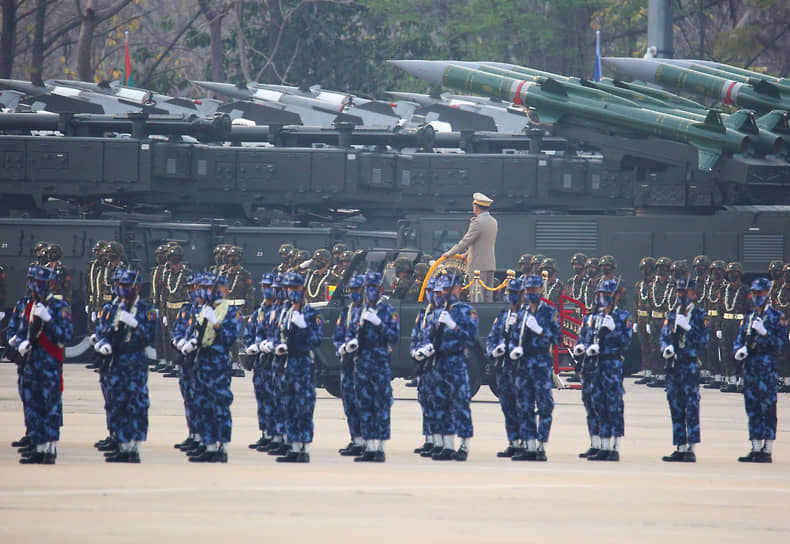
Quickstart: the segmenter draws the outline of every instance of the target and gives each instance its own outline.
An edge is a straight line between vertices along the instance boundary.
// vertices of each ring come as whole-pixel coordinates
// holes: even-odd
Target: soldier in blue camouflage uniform
[[[393,400],[392,396],[390,362],[390,346],[397,343],[400,332],[398,312],[382,298],[382,275],[378,272],[369,272],[366,276],[363,296],[364,306],[359,318],[356,343],[353,338],[345,347],[355,353],[354,388],[359,414],[362,437],[365,441],[365,453],[355,458],[356,462],[385,462],[385,442],[390,439],[390,411]]]
[[[557,311],[554,307],[541,301],[543,282],[541,277],[535,274],[524,277],[525,302],[519,313],[515,324],[510,328],[507,347],[509,359],[515,363],[515,380],[516,404],[521,438],[526,442],[526,449],[512,456],[513,461],[546,461],[545,444],[549,438],[554,404],[552,395],[553,367],[552,346],[561,341],[561,331],[558,320]]]
[[[705,320],[705,311],[696,305],[696,280],[682,278],[676,282],[676,308],[669,312],[662,328],[660,336],[662,355],[666,362],[666,386],[673,431],[673,440],[676,450],[662,460],[669,462],[696,462],[695,445],[700,442],[699,389],[700,374],[699,357],[704,354],[709,340],[709,334]]]
[[[747,455],[738,458],[738,462],[772,463],[772,445],[776,437],[777,415],[777,354],[785,344],[788,333],[784,315],[769,305],[768,298],[770,283],[767,278],[756,278],[751,285],[751,299],[754,310],[743,319],[733,346],[736,360],[742,365],[744,380],[744,395],[745,407],[748,418],[749,438],[752,444],[752,449]]]
[[[468,456],[470,440],[473,435],[473,428],[470,405],[470,390],[467,359],[464,349],[474,346],[478,339],[478,315],[472,306],[459,301],[463,278],[457,274],[447,274],[442,279],[442,297],[443,307],[437,310],[437,315],[432,333],[432,340],[422,349],[436,353],[436,370],[440,381],[437,385],[437,411],[438,427],[443,439],[443,448],[431,458],[438,461],[451,460],[465,461]],[[462,439],[459,449],[455,451],[454,443],[456,434]]]
[[[353,348],[355,344],[362,310],[362,290],[365,280],[364,274],[359,274],[350,278],[348,288],[350,303],[338,314],[333,340],[339,358],[341,362],[341,394],[344,412],[347,420],[351,440],[347,446],[338,450],[341,456],[361,456],[365,449],[365,445],[362,434],[358,408],[355,392],[355,382],[354,353],[348,351],[349,347]]]
[[[310,461],[309,448],[313,438],[313,416],[316,397],[313,379],[313,350],[320,344],[323,323],[322,316],[304,299],[304,276],[294,272],[287,274],[286,282],[288,297],[292,303],[281,324],[281,342],[275,346],[275,355],[287,355],[285,364],[281,394],[286,411],[286,434],[292,450],[277,458],[277,462],[306,463]]]
[[[511,457],[521,451],[522,447],[519,421],[516,403],[517,394],[516,387],[516,369],[517,363],[509,358],[507,354],[507,347],[512,329],[515,327],[523,301],[524,289],[523,279],[510,279],[507,286],[506,300],[507,306],[498,315],[494,321],[486,343],[487,353],[494,361],[494,372],[498,397],[505,421],[505,429],[509,444],[505,450],[498,452],[497,456],[502,458]]]
[[[31,290],[32,298],[28,302],[14,335],[21,339],[15,348],[22,359],[22,380],[31,384],[25,391],[25,405],[29,407],[30,441],[29,451],[23,451],[20,464],[55,464],[56,448],[62,422],[62,367],[65,344],[71,340],[72,332],[71,310],[68,303],[54,296],[57,278],[55,272],[48,268],[37,266],[33,271]]]
[[[188,437],[180,443],[175,444],[174,448],[185,452],[200,445],[199,427],[197,423],[195,401],[196,373],[194,361],[185,357],[181,351],[188,340],[188,332],[193,328],[203,302],[198,297],[199,274],[190,274],[187,278],[187,293],[189,300],[182,305],[172,325],[172,343],[179,352],[179,386],[184,403],[185,414],[188,430]]]
[[[21,448],[29,448],[31,444],[29,433],[31,427],[30,420],[31,412],[26,400],[29,396],[26,392],[32,384],[22,379],[23,373],[22,359],[16,350],[17,346],[24,339],[14,335],[24,318],[26,309],[32,297],[33,280],[36,270],[34,266],[30,266],[27,273],[26,294],[16,302],[10,314],[6,332],[8,346],[7,355],[9,359],[17,365],[18,381],[18,393],[22,402],[25,433],[20,439],[11,443],[12,447]]]
[[[429,278],[424,293],[424,298],[427,302],[426,307],[418,311],[410,336],[410,355],[414,361],[417,381],[417,399],[422,411],[422,433],[425,439],[423,445],[414,449],[414,453],[427,456],[431,455],[435,446],[434,433],[435,422],[433,415],[435,411],[433,407],[434,397],[431,385],[431,370],[433,358],[427,356],[421,348],[428,342],[428,337],[433,324],[434,313],[436,308],[434,292],[437,282],[436,278]],[[441,443],[441,436],[438,436],[436,442]]]
[[[286,435],[286,415],[287,407],[284,403],[284,397],[283,392],[287,353],[274,353],[272,364],[272,387],[274,396],[272,419],[273,434],[272,441],[266,449],[267,454],[281,456],[287,454],[291,448]],[[286,321],[292,302],[288,299],[286,286],[287,272],[276,276],[273,286],[277,300],[274,312],[275,316],[269,339],[273,348],[286,341],[287,321]]]
[[[585,458],[597,454],[601,448],[601,439],[598,421],[593,400],[594,381],[597,357],[587,357],[586,352],[587,347],[584,342],[588,335],[590,330],[595,324],[595,313],[588,313],[583,317],[582,326],[578,334],[577,343],[574,348],[573,353],[576,361],[582,360],[576,371],[580,374],[582,389],[581,396],[586,415],[586,422],[591,444],[586,451],[579,454],[579,458]]]
[[[230,409],[233,399],[231,388],[231,366],[229,360],[229,354],[241,327],[239,311],[224,298],[227,290],[227,280],[225,276],[206,273],[201,278],[199,296],[204,302],[194,328],[190,331],[189,338],[181,351],[186,355],[196,351],[195,359],[197,383],[196,390],[196,407],[199,412],[199,432],[202,446],[191,451],[190,462],[227,463],[227,446],[231,439],[232,422]]]
[[[630,314],[617,306],[618,280],[611,279],[600,281],[596,289],[596,297],[599,310],[595,316],[584,340],[586,356],[596,361],[593,379],[593,404],[598,421],[601,440],[601,448],[596,454],[585,457],[591,461],[619,461],[620,443],[624,434],[623,411],[623,370],[622,353],[630,344],[632,333]]]
[[[253,371],[253,383],[257,406],[258,423],[261,436],[258,441],[248,445],[250,449],[265,451],[271,441],[273,432],[271,418],[274,399],[272,367],[273,349],[273,344],[270,339],[273,328],[276,305],[276,297],[274,287],[275,274],[266,272],[261,278],[262,302],[250,315],[243,336],[246,356],[253,361],[251,367]]]
[[[150,405],[147,384],[148,365],[144,349],[153,343],[157,319],[156,313],[152,305],[139,297],[141,282],[141,272],[129,269],[123,269],[118,272],[119,299],[108,319],[110,327],[103,327],[97,336],[96,348],[103,355],[111,358],[108,373],[109,394],[112,400],[110,415],[111,428],[115,430],[119,448],[105,457],[107,462],[140,463],[139,443],[146,440],[148,427],[148,409]]]

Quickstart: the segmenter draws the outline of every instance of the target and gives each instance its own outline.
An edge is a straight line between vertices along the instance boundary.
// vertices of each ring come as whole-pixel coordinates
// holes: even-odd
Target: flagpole
[[[596,53],[595,60],[594,75],[593,80],[596,82],[600,81],[602,76],[601,56],[600,47],[600,30],[596,30]]]

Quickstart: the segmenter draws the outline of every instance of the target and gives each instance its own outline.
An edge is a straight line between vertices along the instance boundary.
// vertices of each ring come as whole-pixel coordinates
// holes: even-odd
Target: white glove
[[[420,361],[425,360],[426,356],[423,348],[419,348],[415,350],[414,349],[413,356],[415,360]]]
[[[434,345],[432,343],[428,343],[421,348],[426,357],[430,357],[434,355],[435,351]]]
[[[767,336],[767,331],[764,325],[762,318],[756,316],[752,324],[752,328],[761,336]]]
[[[651,327],[649,323],[647,323],[646,326],[646,332],[649,336],[651,333]]]
[[[163,326],[167,327],[168,325],[168,320],[166,315],[163,315],[162,318],[162,322]]]
[[[9,344],[12,348],[16,348],[19,343],[20,343],[22,339],[16,335],[11,337],[8,341]]]
[[[635,321],[632,325],[632,332],[633,334],[637,334],[638,330],[638,325]]]
[[[92,323],[96,323],[97,319],[97,315],[96,312],[91,312],[90,316],[91,320]]]
[[[275,355],[280,356],[282,356],[287,355],[288,351],[288,347],[286,343],[281,343],[276,346],[275,351]]]
[[[734,358],[739,361],[744,360],[748,355],[748,351],[745,345],[738,350],[734,353]]]
[[[675,355],[674,347],[672,345],[668,345],[663,351],[662,355],[664,359],[670,359],[674,357]]]
[[[677,314],[676,317],[676,322],[677,326],[681,328],[685,331],[689,331],[690,329],[691,328],[687,318],[684,314]]]
[[[381,325],[381,320],[376,313],[376,312],[370,309],[366,309],[362,314],[361,319],[369,322],[375,326]]]
[[[346,344],[344,343],[339,346],[337,350],[338,356],[341,357],[346,354]]]
[[[266,354],[271,354],[274,350],[273,342],[270,340],[266,339],[266,340],[261,341],[258,346],[260,351]]]
[[[358,349],[359,345],[358,340],[355,338],[350,340],[345,344],[346,348],[346,353],[350,353],[349,354],[354,352]]]
[[[610,331],[614,331],[615,327],[615,323],[611,315],[606,315],[603,319],[601,325],[606,328]]]
[[[592,357],[598,356],[600,352],[600,346],[597,344],[591,344],[591,345],[587,347],[586,352],[585,352],[587,356]]]
[[[84,308],[86,315],[90,315],[90,310],[89,305],[85,305]]]
[[[213,308],[209,306],[205,306],[203,311],[203,315],[212,325],[212,326],[217,324],[218,320],[216,316]]]
[[[185,338],[181,338],[183,339],[178,340],[175,346],[179,351],[182,351],[184,347],[187,342],[187,339]]]
[[[128,312],[122,309],[119,314],[119,321],[123,322],[132,328],[136,328],[138,325],[137,319]]]
[[[538,323],[534,315],[531,314],[527,316],[526,327],[533,331],[533,332],[541,336],[543,329]]]
[[[245,352],[248,355],[256,355],[259,353],[259,349],[258,344],[254,343],[246,347]]]
[[[97,335],[94,333],[90,335],[89,340],[91,346],[95,346],[98,340]]]
[[[454,330],[457,326],[456,322],[453,320],[448,311],[443,310],[439,317],[438,322],[446,325],[450,330]]]
[[[182,348],[182,354],[186,355],[196,350],[197,348],[197,339],[191,338],[186,341]]]
[[[721,330],[717,330],[715,333],[717,339],[721,340],[723,338],[723,334]]]
[[[306,328],[306,322],[302,313],[297,311],[293,311],[291,315],[291,323],[299,328]]]
[[[111,346],[108,342],[104,341],[97,345],[97,351],[101,354],[106,356],[112,354],[112,348]]]
[[[30,351],[32,347],[29,341],[25,339],[18,346],[18,351],[23,357],[27,355]]]
[[[524,353],[524,351],[522,347],[521,346],[517,346],[511,350],[509,355],[512,360],[516,360],[522,357]]]
[[[506,351],[506,347],[504,343],[500,343],[500,344],[496,346],[492,352],[492,355],[495,359],[504,355]]]
[[[517,319],[517,315],[513,313],[511,313],[506,322],[507,325],[511,326],[515,324]]]
[[[51,321],[52,317],[51,313],[49,311],[45,305],[38,301],[34,306],[33,310],[33,314],[41,319],[42,321],[47,322]]]
[[[5,313],[4,311],[0,311],[0,320],[4,319],[6,314]]]
[[[576,345],[575,346],[573,350],[573,354],[578,357],[579,356],[583,356],[585,353],[585,346],[581,343],[580,343]]]

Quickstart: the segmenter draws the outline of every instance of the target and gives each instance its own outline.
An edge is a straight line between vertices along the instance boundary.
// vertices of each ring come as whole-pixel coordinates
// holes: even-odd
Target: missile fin
[[[722,151],[715,149],[696,146],[698,149],[698,169],[705,171],[711,171],[720,157]]]
[[[700,123],[696,123],[692,126],[698,128],[722,133],[726,132],[726,128],[722,121],[721,112],[711,109],[708,113],[704,122]]]
[[[748,82],[755,91],[761,94],[773,97],[774,98],[779,99],[781,98],[781,94],[778,88],[773,84],[763,79],[753,78],[749,78]]]
[[[567,96],[567,92],[565,86],[556,80],[552,78],[547,78],[539,83],[542,90],[563,96]]]
[[[545,124],[552,125],[558,122],[564,115],[564,113],[560,111],[556,111],[548,109],[543,108],[536,110],[538,118],[541,124]]]

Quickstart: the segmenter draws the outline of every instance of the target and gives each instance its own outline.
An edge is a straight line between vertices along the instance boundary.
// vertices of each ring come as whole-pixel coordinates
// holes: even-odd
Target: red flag
[[[130,86],[133,85],[132,69],[130,55],[129,51],[128,36],[128,31],[125,35],[125,55],[124,78],[124,85]]]

